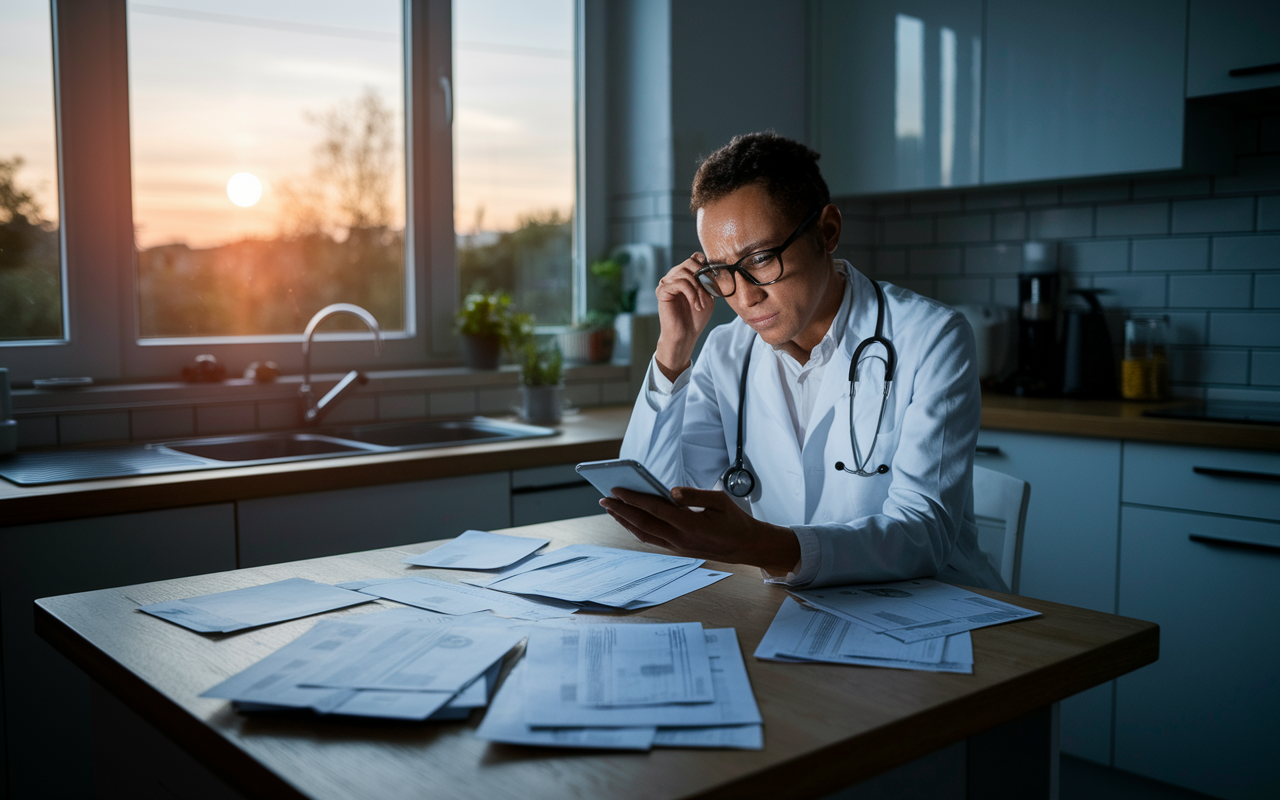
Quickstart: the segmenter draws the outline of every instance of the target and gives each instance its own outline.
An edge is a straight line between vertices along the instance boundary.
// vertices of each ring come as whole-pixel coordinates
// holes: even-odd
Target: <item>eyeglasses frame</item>
[[[777,247],[753,251],[732,264],[708,264],[695,272],[694,276],[700,285],[706,288],[702,277],[714,270],[725,270],[736,275],[741,275],[754,286],[766,286],[774,284],[781,280],[785,273],[785,266],[781,257],[783,252],[801,236],[820,216],[824,208],[819,208],[813,212]],[[745,261],[764,253],[771,253],[778,259],[781,270],[777,278],[763,282],[756,280],[747,269],[741,266]],[[737,291],[737,282],[735,277],[733,291],[728,294],[718,295],[708,290],[713,296],[726,297],[732,296]]]

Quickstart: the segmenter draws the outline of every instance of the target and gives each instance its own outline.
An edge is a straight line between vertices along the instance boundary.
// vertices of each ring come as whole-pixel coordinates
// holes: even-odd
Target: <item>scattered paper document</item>
[[[521,719],[527,690],[527,663],[522,660],[511,672],[493,700],[476,732],[478,738],[490,741],[531,746],[628,750],[648,750],[653,745],[656,731],[654,727],[592,728],[532,728]]]
[[[701,566],[703,560],[586,545],[572,545],[541,558],[558,559],[552,563],[547,563],[535,558],[509,572],[504,572],[484,583],[473,581],[465,582],[509,593],[542,596],[573,602],[592,602],[618,607],[639,599]]]
[[[466,570],[489,570],[506,568],[526,558],[545,545],[549,544],[549,540],[506,535],[474,530],[467,530],[457,538],[430,551],[404,559],[404,563],[420,566]]]
[[[426,625],[394,626],[369,626],[346,643],[320,666],[298,680],[300,686],[339,689],[365,689],[391,691],[423,691],[456,693],[485,671],[523,638],[520,631],[491,628],[463,628],[455,626]]]
[[[653,607],[670,601],[697,590],[711,585],[732,575],[734,573],[711,570],[700,567],[650,592],[639,599],[630,602],[623,606],[623,610],[635,610]],[[583,606],[590,607],[590,602]]]
[[[986,597],[961,588],[930,579],[918,579],[877,585],[863,585],[791,591],[805,603],[883,633],[903,642],[911,643],[1036,616],[1040,613]]]
[[[676,623],[670,624],[593,625],[583,628],[578,638],[578,686],[582,691],[579,702],[589,706],[610,707],[680,703],[709,703],[714,699],[705,637],[701,623]]]
[[[747,725],[683,728],[658,728],[652,746],[676,748],[750,749],[755,750],[763,749],[763,726],[759,724]]]
[[[319,713],[370,716],[399,719],[421,719],[465,716],[490,694],[502,656],[524,636],[522,628],[466,627],[415,622],[407,624],[362,624],[355,621],[321,620],[306,634],[201,695],[232,700],[245,711],[273,708],[307,708]]]
[[[528,663],[522,720],[531,727],[684,727],[733,725],[762,723],[734,629],[704,630],[714,702],[614,707],[592,707],[579,700],[587,696],[587,688],[580,685],[579,668],[580,637],[589,626],[531,629],[523,663]]]
[[[418,577],[371,585],[360,590],[364,593],[406,604],[447,614],[461,615],[484,611],[490,611],[501,616],[532,620],[570,616],[578,610],[576,605],[552,600],[537,601],[483,588]]]
[[[303,635],[242,671],[204,692],[201,696],[232,700],[240,703],[292,708],[307,708],[326,714],[353,693],[334,689],[300,687],[297,681],[369,627],[358,623],[334,620],[321,620]]]
[[[292,578],[273,583],[184,599],[141,606],[140,610],[197,632],[210,633],[226,633],[294,619],[369,602],[370,596],[300,578]]]
[[[822,610],[805,606],[789,597],[784,601],[755,653],[759,659],[787,661],[810,661],[941,672],[972,673],[973,660],[971,638],[968,632],[908,644]]]

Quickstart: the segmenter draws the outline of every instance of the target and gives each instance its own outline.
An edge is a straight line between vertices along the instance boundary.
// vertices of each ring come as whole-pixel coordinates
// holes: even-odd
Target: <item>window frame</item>
[[[214,353],[235,376],[252,360],[274,360],[288,374],[302,371],[301,335],[139,340],[132,204],[126,0],[51,0],[55,105],[64,292],[64,341],[0,343],[0,360],[19,384],[40,377],[83,375],[106,381],[174,380],[197,354]],[[456,364],[458,345],[452,326],[457,294],[457,272],[453,224],[453,152],[451,95],[452,75],[452,10],[450,0],[403,0],[406,203],[405,230],[406,332],[385,335],[382,357],[375,358],[369,332],[320,333],[315,338],[326,343],[313,349],[313,370],[386,369]]]

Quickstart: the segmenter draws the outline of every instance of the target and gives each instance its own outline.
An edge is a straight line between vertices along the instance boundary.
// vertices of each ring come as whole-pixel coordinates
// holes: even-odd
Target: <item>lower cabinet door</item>
[[[238,501],[239,564],[242,568],[454,537],[469,529],[489,530],[511,526],[510,472],[493,473]]]
[[[1280,769],[1276,769],[1277,723],[1280,713],[1280,524],[1204,514],[1125,506],[1122,511],[1119,613],[1160,624],[1160,660],[1117,681],[1115,766],[1229,800],[1280,797]]]
[[[1121,445],[1119,441],[1002,431],[980,430],[975,464],[1025,480],[1032,486],[1024,535],[1018,594],[1114,614],[1115,602]],[[1104,764],[1111,764],[1112,682],[1068,698],[1061,705],[1061,751]]]
[[[0,655],[3,659],[4,720],[7,772],[0,768],[0,796],[18,800],[30,798],[82,798],[94,796],[94,768],[90,714],[90,679],[34,631],[34,601],[39,598],[235,569],[235,508],[231,503],[135,513],[0,528]]]

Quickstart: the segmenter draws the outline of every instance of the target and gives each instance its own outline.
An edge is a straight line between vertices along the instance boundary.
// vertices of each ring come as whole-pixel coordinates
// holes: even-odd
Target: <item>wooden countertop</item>
[[[981,425],[982,429],[1046,433],[1097,438],[1280,452],[1280,426],[1146,417],[1142,416],[1143,410],[1189,404],[1187,400],[1152,403],[1121,401],[1076,400],[1061,398],[1023,398],[984,392]]]
[[[630,405],[586,409],[565,419],[555,437],[402,452],[373,454],[249,467],[227,468],[24,487],[0,479],[0,527],[38,522],[226,502],[255,498],[322,491],[616,458],[631,410]]]
[[[560,464],[617,457],[631,408],[627,405],[585,409],[559,425],[559,437],[318,460],[262,466],[218,469],[27,487],[19,487],[0,479],[0,527],[40,522],[215,503]],[[1141,416],[1144,409],[1175,404],[1028,398],[986,393],[983,397],[982,428],[989,429],[1280,452],[1280,426],[1150,418]]]
[[[624,618],[641,617],[665,622],[700,620],[708,627],[735,627],[764,723],[763,751],[672,749],[642,753],[586,752],[489,744],[473,736],[479,713],[466,722],[414,725],[300,715],[245,716],[232,711],[227,701],[200,697],[200,693],[297,637],[317,621],[311,617],[224,636],[202,636],[137,611],[138,605],[299,577],[325,582],[426,573],[400,563],[407,553],[423,552],[441,541],[37,600],[36,629],[44,638],[169,737],[248,797],[345,798],[473,797],[500,800],[577,797],[646,798],[814,798],[1041,708],[1157,660],[1160,634],[1155,624],[1033,599],[981,592],[1041,612],[1044,616],[972,632],[975,671],[970,675],[818,664],[781,664],[750,657],[787,593],[779,586],[763,584],[755,568],[707,563],[735,575],[708,588]],[[552,550],[578,542],[649,551],[604,514],[515,529],[517,535],[550,539]],[[371,605],[326,614],[324,618],[353,619],[376,609]],[[432,569],[432,577],[455,582],[464,574]],[[614,617],[584,613],[593,621],[612,621]]]

